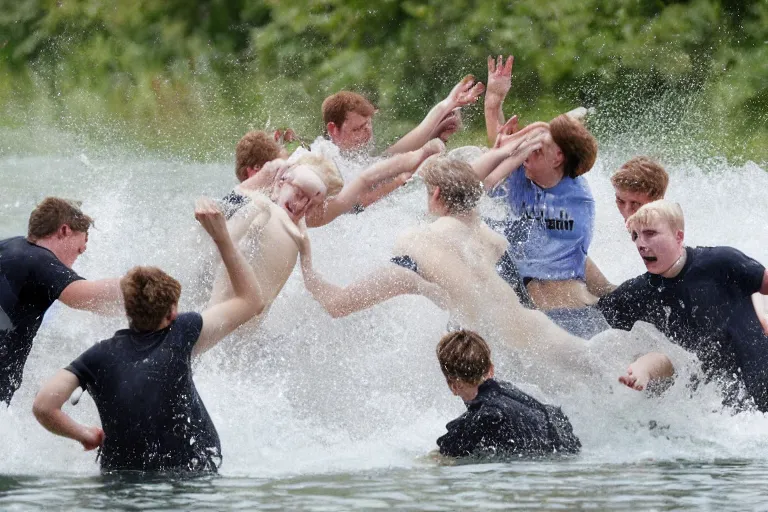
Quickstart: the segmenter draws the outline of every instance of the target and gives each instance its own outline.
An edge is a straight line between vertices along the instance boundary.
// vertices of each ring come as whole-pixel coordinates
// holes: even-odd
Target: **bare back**
[[[456,318],[463,326],[483,333],[491,339],[497,339],[523,353],[529,352],[570,353],[583,352],[585,341],[569,334],[557,326],[541,312],[523,308],[513,290],[497,273],[495,267],[507,247],[507,239],[488,228],[478,217],[466,222],[450,216],[445,216],[426,227],[406,234],[399,239],[396,248],[397,254],[410,256],[418,266],[420,275],[426,280],[439,285],[449,295]]]
[[[251,265],[259,282],[266,306],[263,313],[256,318],[262,318],[288,279],[296,263],[298,255],[298,247],[297,238],[301,236],[297,227],[283,210],[261,193],[251,194],[252,201],[244,207],[228,221],[228,228],[233,240]],[[232,287],[225,273],[221,271],[217,274],[210,301],[211,305],[219,303],[233,295]]]

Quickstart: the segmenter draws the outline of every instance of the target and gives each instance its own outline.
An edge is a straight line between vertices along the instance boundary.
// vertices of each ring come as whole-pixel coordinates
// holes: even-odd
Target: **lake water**
[[[332,320],[310,299],[297,270],[273,306],[262,329],[238,333],[204,356],[196,368],[195,381],[221,436],[224,459],[220,476],[191,479],[100,475],[93,452],[85,452],[74,442],[47,434],[31,415],[32,398],[42,382],[96,341],[108,337],[125,322],[53,306],[46,317],[27,364],[23,384],[9,409],[0,408],[0,431],[5,441],[0,470],[0,509],[254,509],[323,510],[396,508],[420,510],[500,509],[723,510],[768,509],[768,419],[762,414],[724,411],[714,388],[703,386],[694,393],[680,382],[661,398],[650,398],[617,385],[613,377],[598,390],[578,389],[560,396],[536,395],[563,406],[584,446],[582,454],[571,459],[449,466],[428,457],[447,422],[462,412],[463,404],[449,393],[435,360],[434,346],[446,327],[447,315],[420,297],[402,297],[347,318]],[[199,274],[201,239],[192,215],[193,201],[199,195],[222,196],[235,184],[233,162],[204,165],[123,150],[95,148],[64,132],[0,131],[0,238],[25,233],[28,213],[46,194],[83,199],[83,209],[97,220],[86,251],[74,268],[89,279],[118,275],[137,264],[157,264],[179,279],[184,287],[181,309],[199,309],[205,301]],[[681,203],[686,215],[688,245],[731,245],[768,264],[768,173],[753,163],[739,165],[693,156],[665,159],[672,178],[668,197]],[[387,261],[398,232],[426,219],[425,191],[416,182],[358,216],[347,216],[312,233],[316,267],[334,283],[348,283]],[[588,178],[597,202],[598,218],[591,256],[615,284],[644,270],[615,209],[608,176],[623,160],[650,149],[632,138],[603,145],[599,162]],[[68,411],[81,422],[99,423],[93,403],[88,396]],[[515,381],[515,369],[493,343],[498,375],[531,390],[527,383]],[[615,377],[623,371],[624,362],[615,366]]]

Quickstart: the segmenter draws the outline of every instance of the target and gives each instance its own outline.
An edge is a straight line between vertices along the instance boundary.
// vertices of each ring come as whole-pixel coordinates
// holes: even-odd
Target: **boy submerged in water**
[[[102,446],[101,465],[103,470],[172,471],[216,471],[221,461],[221,449],[218,435],[192,380],[191,358],[209,349],[243,323],[263,310],[264,306],[256,276],[229,236],[223,215],[211,201],[200,200],[194,214],[216,244],[228,273],[233,291],[231,298],[204,311],[178,314],[177,310],[181,287],[176,280],[155,267],[134,267],[120,281],[130,328],[118,331],[112,338],[97,343],[45,383],[35,399],[33,411],[38,421],[51,433],[77,440],[87,451]],[[62,406],[77,387],[86,388],[93,398],[100,416],[103,428],[80,425],[62,410]]]
[[[447,334],[438,342],[437,355],[441,369],[453,394],[460,397],[465,403],[468,411],[446,425],[448,432],[436,440],[442,455],[455,457],[500,455],[529,456],[538,456],[556,453],[578,453],[581,446],[579,439],[574,435],[571,424],[560,408],[543,404],[506,382],[494,379],[494,368],[489,347],[482,337],[471,331],[463,330]]]

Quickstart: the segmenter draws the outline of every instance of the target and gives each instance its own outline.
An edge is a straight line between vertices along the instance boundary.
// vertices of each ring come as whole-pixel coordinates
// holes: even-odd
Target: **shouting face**
[[[683,230],[674,230],[665,220],[657,219],[652,222],[644,225],[634,225],[631,229],[631,236],[648,271],[653,274],[663,274],[672,268],[683,253]]]
[[[325,184],[309,165],[297,165],[284,172],[276,184],[273,194],[273,199],[277,205],[284,209],[295,223],[305,216],[308,210],[315,206],[322,204],[326,200],[327,189]]]

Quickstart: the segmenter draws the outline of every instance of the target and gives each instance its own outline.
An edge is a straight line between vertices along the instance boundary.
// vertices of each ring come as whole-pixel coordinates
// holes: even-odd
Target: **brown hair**
[[[622,165],[620,169],[612,175],[611,180],[614,187],[620,189],[631,192],[637,192],[647,194],[651,200],[655,200],[662,199],[665,195],[669,180],[669,176],[663,167],[659,163],[648,157],[643,156],[639,156],[631,159]]]
[[[481,182],[477,177],[469,163],[447,157],[437,156],[427,160],[419,172],[428,186],[440,188],[440,197],[451,214],[469,211],[476,207],[483,193]]]
[[[302,156],[295,161],[294,166],[305,165],[310,167],[326,186],[327,191],[326,193],[327,197],[335,196],[340,192],[344,185],[343,179],[337,167],[333,162],[326,158],[315,154],[310,153]]]
[[[241,182],[248,178],[247,173],[247,168],[260,168],[266,163],[280,157],[281,147],[272,136],[263,131],[250,131],[243,136],[237,144],[235,153],[236,157],[236,161],[235,170],[237,178]]]
[[[181,291],[181,286],[179,282],[157,267],[147,267],[137,266],[128,271],[120,281],[120,285],[124,300],[126,313],[128,317],[131,328],[140,331],[151,331],[156,330],[163,320],[171,311],[174,305],[178,303]]]
[[[28,225],[28,239],[32,242],[45,238],[55,233],[63,225],[67,225],[74,231],[87,233],[94,220],[82,212],[79,207],[81,203],[77,201],[71,201],[56,197],[46,197],[30,214]]]
[[[564,158],[563,170],[565,176],[575,178],[584,174],[590,170],[594,164],[597,156],[598,149],[596,140],[588,130],[578,121],[563,113],[549,123],[549,129],[553,140],[563,152]]]
[[[368,100],[359,94],[347,91],[341,91],[326,98],[322,104],[322,110],[323,120],[325,125],[332,122],[339,128],[343,125],[349,112],[354,112],[365,117],[370,117],[375,113],[376,109]]]
[[[441,369],[447,380],[459,380],[472,385],[479,384],[491,369],[491,352],[489,346],[479,334],[468,330],[461,330],[447,334],[442,337],[437,346],[437,356]]]

